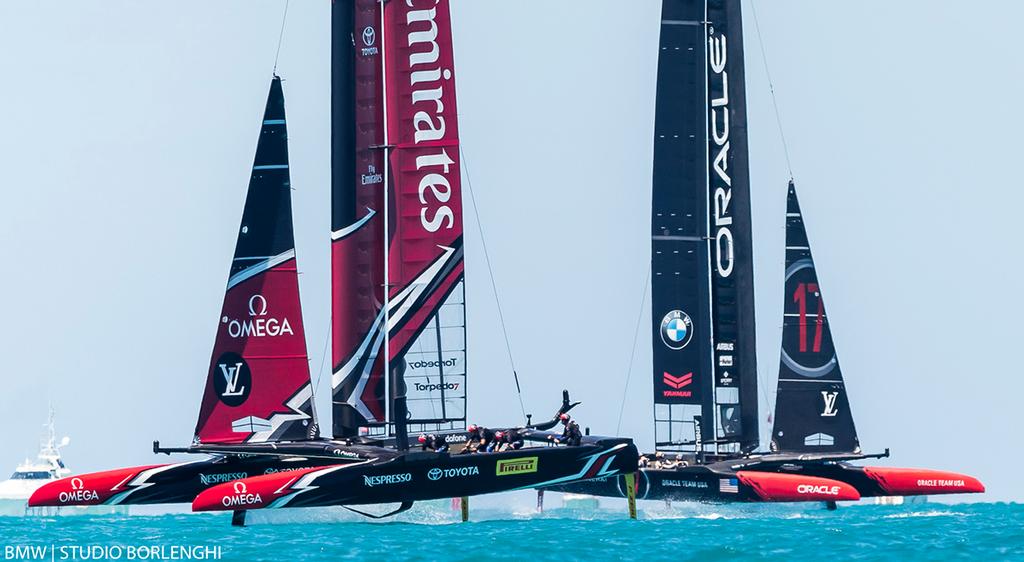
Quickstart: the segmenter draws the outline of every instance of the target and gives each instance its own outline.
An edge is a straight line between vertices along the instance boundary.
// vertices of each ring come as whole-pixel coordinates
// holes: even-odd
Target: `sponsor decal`
[[[821,391],[824,405],[821,417],[833,417],[837,415],[838,411],[836,408],[836,403],[839,392],[837,391],[833,392]]]
[[[248,492],[246,483],[242,481],[237,481],[233,486],[233,494],[222,497],[222,506],[227,507],[254,505],[263,502],[261,495],[258,493],[253,494]]]
[[[409,85],[413,89],[411,94],[414,134],[413,143],[417,146],[437,146],[435,154],[425,154],[415,157],[415,171],[422,173],[418,183],[418,193],[421,206],[419,215],[422,226],[426,231],[433,233],[441,229],[452,229],[455,225],[455,215],[448,203],[454,193],[448,175],[453,174],[457,181],[459,171],[443,143],[446,139],[447,125],[443,113],[445,106],[454,107],[453,95],[445,96],[445,83],[454,77],[451,69],[441,68],[438,32],[448,30],[436,24],[437,9],[412,9],[406,14],[407,36],[403,42],[408,48]]]
[[[452,435],[446,435],[444,439],[446,443],[463,443],[469,440],[467,434],[454,434]]]
[[[435,481],[445,478],[459,478],[479,475],[479,468],[476,466],[467,466],[469,467],[450,468],[444,469],[435,467],[427,472],[428,480]]]
[[[728,278],[732,273],[735,261],[733,236],[730,228],[733,222],[732,210],[730,209],[732,180],[728,170],[729,163],[730,137],[728,74],[726,70],[728,50],[726,36],[717,34],[713,26],[708,26],[708,49],[709,79],[708,92],[719,91],[719,96],[710,100],[709,109],[710,140],[709,153],[712,160],[710,184],[712,191],[713,226],[715,230],[715,270],[721,278]]]
[[[455,391],[460,387],[459,383],[450,382],[442,384],[440,383],[431,383],[427,384],[417,383],[414,382],[413,384],[416,391],[423,392],[434,392],[442,389]]]
[[[662,481],[662,485],[666,487],[692,488],[701,489],[706,489],[709,487],[707,482],[699,481],[681,480],[667,479]]]
[[[364,475],[364,485],[368,487],[372,487],[380,485],[391,485],[412,482],[412,475],[409,473],[400,473],[398,474],[377,475],[373,476]]]
[[[965,487],[965,481],[961,479],[950,480],[946,479],[917,479],[917,485],[921,487]]]
[[[527,457],[523,458],[504,460],[498,460],[496,467],[496,476],[524,474],[537,472],[538,466],[538,457]]]
[[[383,177],[381,173],[378,173],[375,166],[371,164],[372,165],[368,165],[367,173],[361,175],[361,181],[362,185],[370,185],[374,184],[383,183]]]
[[[684,312],[680,310],[673,310],[666,314],[661,322],[660,331],[663,342],[671,349],[678,350],[683,349],[691,341],[693,334],[693,327],[691,318]]]
[[[408,368],[413,369],[435,369],[441,367],[455,367],[457,364],[457,359],[453,358],[448,359],[424,361],[414,361],[408,363]]]
[[[673,375],[664,371],[662,383],[674,390],[663,390],[663,396],[668,397],[680,397],[687,398],[692,396],[692,390],[681,390],[693,383],[693,372],[678,376]]]
[[[812,494],[831,495],[838,496],[840,492],[840,486],[813,485],[807,484],[802,484],[797,486],[797,492],[801,494]]]
[[[725,493],[731,493],[735,494],[739,492],[738,483],[738,479],[734,478],[722,478],[719,482],[719,488],[720,492]]]
[[[373,45],[375,45],[376,35],[375,29],[371,26],[366,26],[361,33],[362,42],[364,46],[361,50],[361,54],[364,56],[369,56],[378,54],[379,52],[378,48]]]
[[[202,484],[207,486],[215,484],[220,484],[237,480],[243,479],[248,477],[248,474],[244,472],[237,472],[233,473],[211,474],[204,474],[200,473],[199,477]]]
[[[87,490],[82,479],[77,477],[70,480],[72,490],[69,492],[61,492],[58,496],[58,501],[62,503],[75,502],[77,503],[91,501],[97,501],[100,499],[98,493],[94,490]]]
[[[735,344],[732,342],[719,342],[716,346],[716,351],[730,351],[730,352],[735,350]]]
[[[311,467],[299,466],[293,467],[279,468],[271,467],[266,469],[262,474],[273,474],[304,470]]]
[[[266,298],[259,294],[255,294],[248,300],[248,308],[249,318],[241,319],[232,319],[227,316],[222,316],[222,323],[227,326],[227,332],[230,338],[273,337],[285,335],[295,335],[287,318],[280,319],[272,316],[268,316],[268,304]]]
[[[724,367],[732,367],[734,363],[734,357],[731,355],[723,355],[719,357],[719,363],[718,361],[719,366]]]
[[[236,407],[244,403],[251,393],[252,381],[251,371],[247,363],[239,354],[232,352],[226,352],[220,356],[213,367],[215,371],[213,378],[214,388],[220,401],[228,406]]]

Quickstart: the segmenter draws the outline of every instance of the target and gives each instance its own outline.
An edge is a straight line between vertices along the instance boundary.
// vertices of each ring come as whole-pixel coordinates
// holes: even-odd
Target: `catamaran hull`
[[[687,501],[713,503],[750,502],[856,501],[861,497],[855,488],[843,482],[814,476],[744,471],[735,472],[713,468],[705,464],[671,469],[641,469],[636,480],[636,499],[671,501]],[[546,490],[609,497],[627,497],[625,477],[617,476],[552,486]]]
[[[573,447],[539,447],[507,452],[458,455],[412,452],[391,460],[309,469],[287,474],[259,476],[213,487],[197,496],[193,504],[194,511],[240,510],[245,509],[353,505],[419,501],[502,492],[600,477],[610,477],[636,469],[638,458],[636,447],[629,440],[610,440]]]
[[[936,470],[857,466],[845,463],[789,463],[759,470],[730,470],[717,465],[690,466],[677,469],[641,469],[636,484],[636,497],[640,499],[718,503],[744,502],[850,501],[865,497],[926,495],[985,492],[985,487],[975,478],[957,473]],[[604,478],[549,487],[548,490],[608,497],[626,497],[625,479],[621,477]]]
[[[28,500],[28,507],[59,506],[124,505],[189,503],[201,492],[209,487],[247,477],[338,463],[337,459],[303,459],[299,461],[286,461],[279,457],[229,457],[207,459],[191,462],[144,466],[84,474],[60,479],[46,484],[34,492]]]

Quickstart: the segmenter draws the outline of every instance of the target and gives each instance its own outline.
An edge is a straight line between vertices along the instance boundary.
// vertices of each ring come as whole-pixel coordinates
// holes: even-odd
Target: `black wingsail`
[[[687,449],[715,442],[717,450],[752,450],[758,442],[752,251],[740,0],[667,0],[663,3],[656,104],[652,214],[652,316],[656,447],[660,449]]]
[[[859,452],[860,448],[826,313],[820,285],[817,276],[794,184],[789,182],[786,220],[786,256],[784,316],[781,359],[771,446],[773,451],[796,452]]]

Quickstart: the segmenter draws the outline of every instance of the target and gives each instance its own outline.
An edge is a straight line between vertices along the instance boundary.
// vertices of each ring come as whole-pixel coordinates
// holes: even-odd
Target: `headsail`
[[[312,401],[312,391],[301,312],[293,232],[284,101],[280,77],[275,77],[271,84],[217,333],[195,436],[196,443],[236,443],[312,438],[317,434]]]
[[[834,345],[794,183],[789,182],[786,222],[786,263],[784,321],[779,379],[771,446],[773,451],[798,452],[860,452],[860,447]]]
[[[384,115],[381,31],[381,3],[377,0],[336,0],[332,5],[332,340],[333,434],[337,437],[356,435],[359,427],[383,426],[387,419],[385,392],[383,341],[384,263]]]
[[[757,447],[757,388],[754,324],[752,249],[740,0],[665,0],[663,4],[657,84],[652,222],[652,307],[656,443],[659,448],[688,448],[711,442],[722,446],[749,450]]]
[[[388,320],[390,362],[403,362],[410,429],[443,429],[465,427],[466,347],[461,179],[451,21],[448,0],[412,7],[413,2],[392,2],[384,4],[387,140],[389,147],[389,189],[388,258],[389,307]]]

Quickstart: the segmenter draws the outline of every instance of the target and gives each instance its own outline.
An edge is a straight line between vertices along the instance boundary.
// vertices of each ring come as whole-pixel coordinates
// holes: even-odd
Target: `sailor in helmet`
[[[448,452],[450,446],[443,439],[434,434],[425,435],[421,434],[418,438],[418,442],[420,443],[422,450],[427,451],[444,452]]]
[[[479,426],[475,424],[471,424],[467,429],[470,434],[469,442],[466,450],[473,452],[489,452],[495,439],[495,433],[491,430],[483,426]]]
[[[571,446],[577,446],[581,444],[582,436],[578,423],[573,420],[567,413],[563,413],[558,417],[563,425],[563,432],[561,436],[549,436],[550,439],[557,443],[564,443]]]

